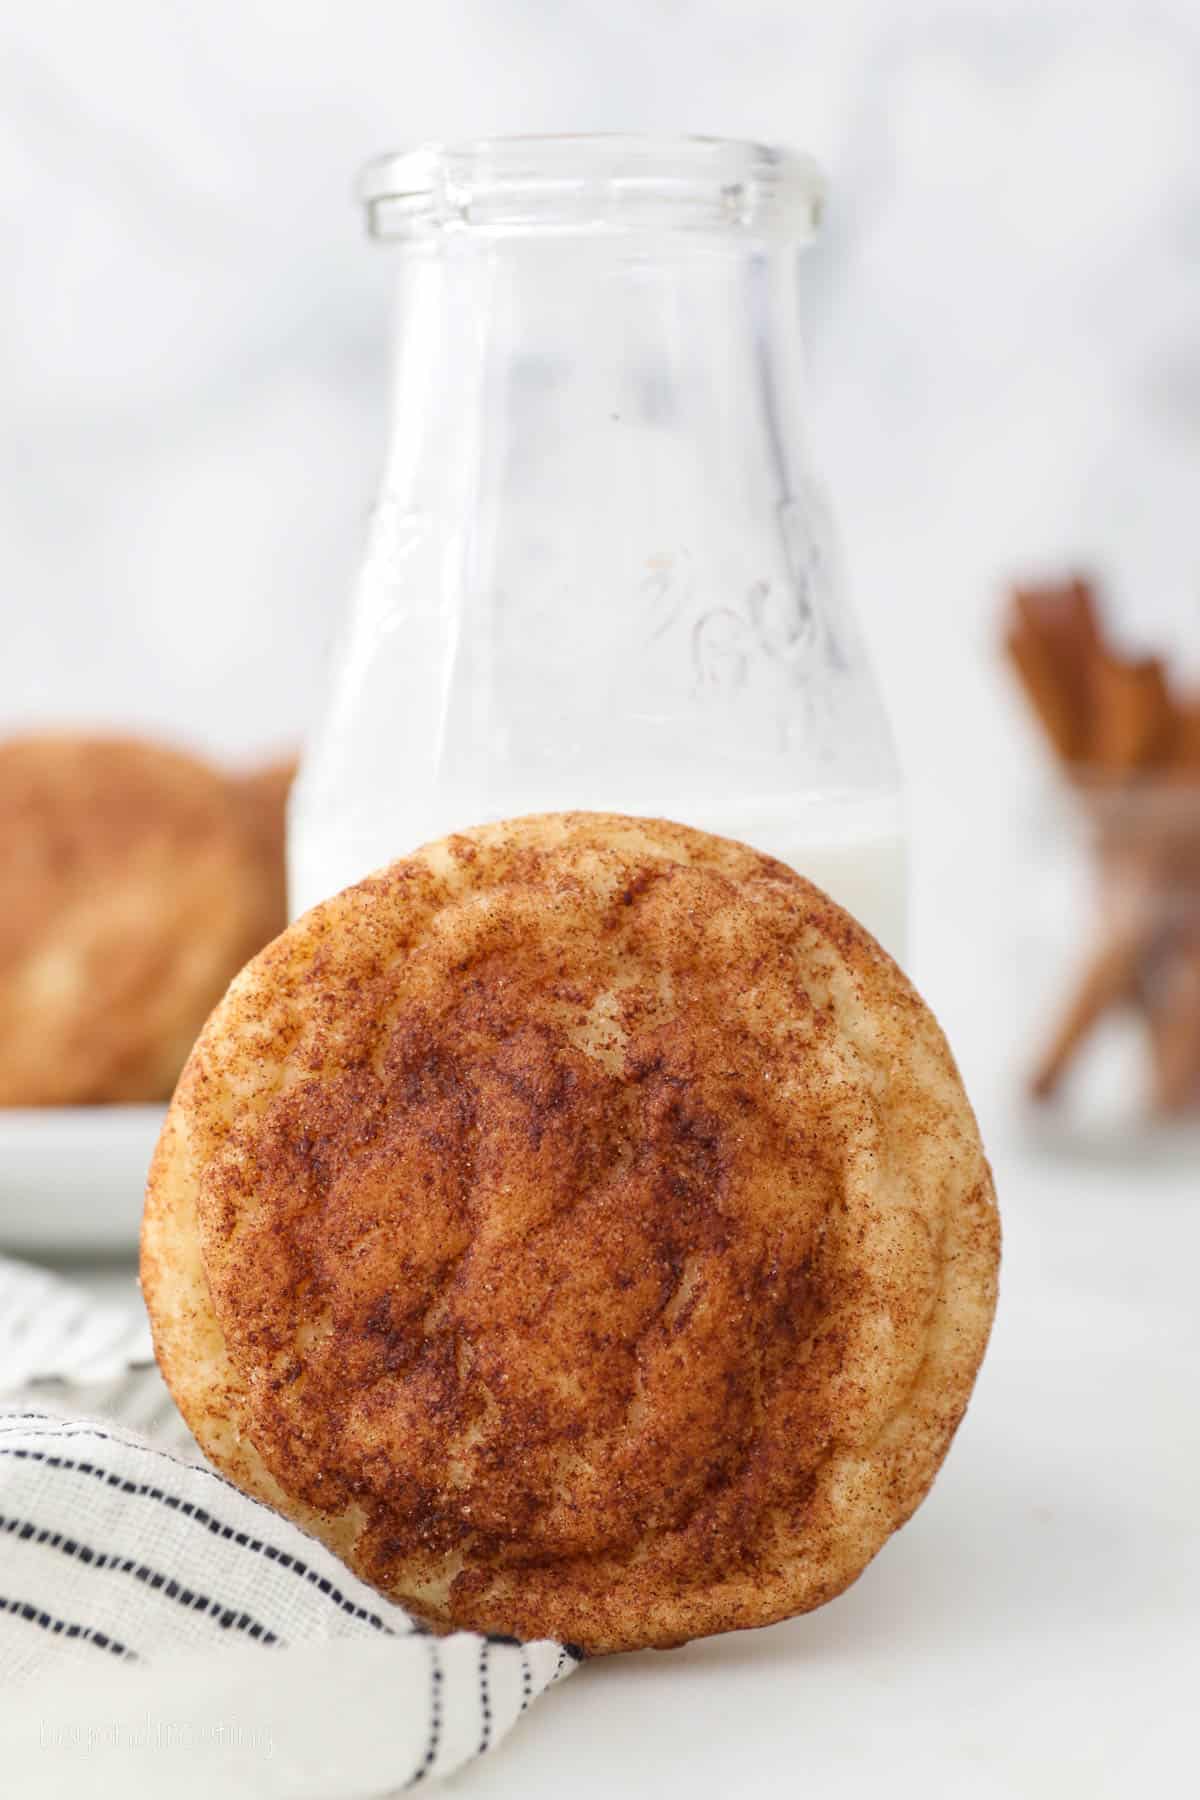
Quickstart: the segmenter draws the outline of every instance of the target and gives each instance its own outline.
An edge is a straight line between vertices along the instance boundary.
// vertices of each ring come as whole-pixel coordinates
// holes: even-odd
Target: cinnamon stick
[[[1151,1046],[1155,1110],[1169,1113],[1200,1102],[1200,693],[1185,697],[1174,692],[1163,658],[1126,656],[1113,646],[1102,628],[1092,586],[1079,578],[1056,584],[1014,588],[1004,644],[1040,724],[1088,812],[1104,890],[1120,907],[1118,918],[1083,969],[1030,1081],[1037,1098],[1052,1096],[1097,1023],[1112,1007],[1132,1001],[1144,1011]],[[1195,806],[1188,804],[1187,783],[1196,783]]]

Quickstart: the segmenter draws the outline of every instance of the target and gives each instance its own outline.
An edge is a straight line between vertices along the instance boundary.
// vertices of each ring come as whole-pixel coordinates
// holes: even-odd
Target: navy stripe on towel
[[[137,1661],[135,1653],[119,1641],[92,1627],[58,1618],[28,1602],[19,1601],[0,1595],[0,1611],[24,1619],[46,1631],[74,1641],[87,1642],[124,1660]]]
[[[79,1561],[90,1568],[129,1575],[184,1607],[211,1615],[224,1629],[239,1630],[267,1646],[279,1643],[278,1636],[245,1612],[223,1604],[132,1558],[101,1551],[49,1528],[36,1526],[32,1521],[6,1518],[0,1514],[0,1531],[13,1536],[19,1541],[49,1548]]]

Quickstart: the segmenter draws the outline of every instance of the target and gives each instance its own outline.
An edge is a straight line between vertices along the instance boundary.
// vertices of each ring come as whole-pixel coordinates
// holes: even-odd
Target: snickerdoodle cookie
[[[49,732],[0,742],[0,1106],[154,1100],[168,1096],[198,1029],[238,968],[265,941],[266,879],[224,775],[193,757],[155,744],[124,738]]]
[[[151,1172],[143,1237],[143,1283],[163,1372],[201,1445],[226,1474],[330,1543],[360,1574],[434,1624],[560,1638],[606,1652],[765,1623],[817,1606],[846,1587],[925,1495],[962,1416],[987,1339],[996,1293],[998,1226],[991,1180],[972,1113],[941,1030],[902,972],[843,910],[787,867],[740,845],[660,821],[567,813],[493,825],[436,843],[313,909],[237,977],[188,1060]]]

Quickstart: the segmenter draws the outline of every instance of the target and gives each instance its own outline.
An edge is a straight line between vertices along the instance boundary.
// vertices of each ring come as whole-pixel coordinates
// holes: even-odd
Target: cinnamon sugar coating
[[[598,1652],[661,1644],[778,1619],[816,1606],[846,1587],[926,1493],[965,1408],[994,1310],[999,1234],[990,1176],[956,1068],[934,1019],[894,963],[842,909],[785,866],[737,844],[659,821],[573,813],[509,822],[436,843],[318,907],[291,926],[238,977],[201,1036],[181,1080],[151,1173],[143,1238],[143,1282],[163,1371],[200,1445],[229,1476],[330,1543],[362,1576],[435,1624],[562,1638]]]

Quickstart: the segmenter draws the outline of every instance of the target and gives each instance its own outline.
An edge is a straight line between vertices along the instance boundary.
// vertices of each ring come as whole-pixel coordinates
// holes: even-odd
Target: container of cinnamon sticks
[[[1113,641],[1092,581],[1076,578],[1049,585],[1015,587],[1010,596],[1004,624],[1005,650],[1050,749],[1092,872],[1090,916],[1069,922],[1073,950],[1059,977],[1062,997],[1028,1075],[1029,1095],[1042,1107],[1064,1106],[1082,1079],[1097,1039],[1117,1018],[1136,1027],[1142,1044],[1140,1094],[1129,1098],[1149,1119],[1200,1121],[1200,691],[1190,690],[1162,655],[1130,656]]]

